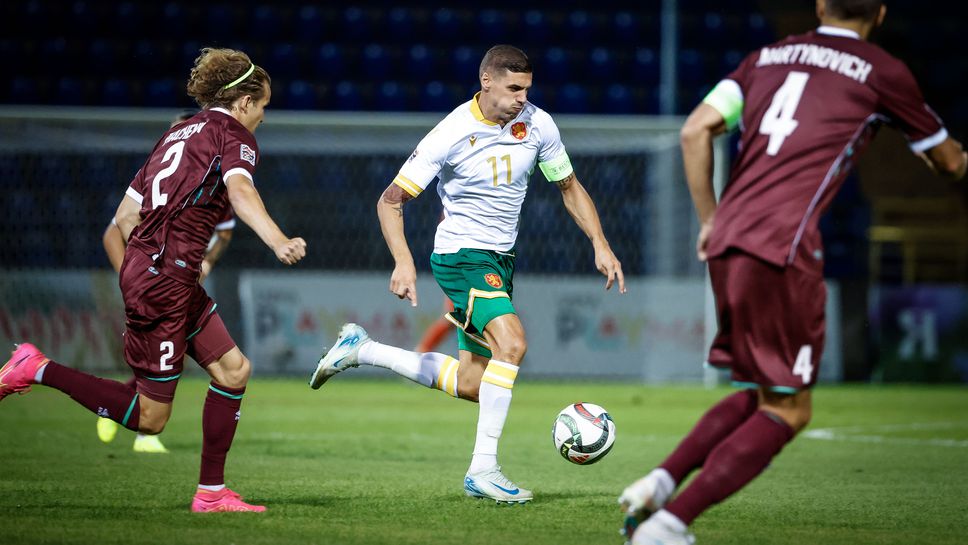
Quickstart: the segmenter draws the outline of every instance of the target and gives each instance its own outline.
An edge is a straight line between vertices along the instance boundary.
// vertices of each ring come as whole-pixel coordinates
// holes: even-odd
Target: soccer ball
[[[596,462],[603,458],[612,447],[615,440],[615,425],[610,416],[603,407],[589,403],[577,403],[565,407],[557,416],[553,424],[552,437],[556,448],[563,458],[575,464],[588,465]]]

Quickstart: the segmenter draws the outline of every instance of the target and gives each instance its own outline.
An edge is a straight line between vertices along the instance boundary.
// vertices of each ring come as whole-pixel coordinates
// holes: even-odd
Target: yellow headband
[[[226,90],[240,83],[250,76],[254,72],[255,65],[251,63],[249,68],[242,76],[230,83],[224,86],[222,90]]]

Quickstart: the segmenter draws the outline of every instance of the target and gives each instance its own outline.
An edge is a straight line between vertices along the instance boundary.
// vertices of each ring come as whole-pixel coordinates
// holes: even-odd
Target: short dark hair
[[[854,19],[871,20],[875,19],[879,13],[883,2],[882,0],[825,0],[826,12],[832,17],[843,20],[850,20]]]
[[[484,72],[488,72],[494,75],[504,70],[516,73],[532,73],[532,66],[526,54],[518,48],[510,45],[501,44],[491,47],[484,56],[481,62],[479,72],[480,77]]]

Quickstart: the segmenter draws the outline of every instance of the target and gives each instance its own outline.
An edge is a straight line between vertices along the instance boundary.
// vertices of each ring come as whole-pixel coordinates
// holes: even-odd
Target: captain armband
[[[739,85],[734,81],[730,79],[723,79],[708,94],[703,100],[703,103],[710,105],[722,115],[726,124],[727,130],[731,130],[736,127],[741,117],[744,103],[743,93]]]
[[[549,182],[557,182],[564,179],[573,173],[573,168],[567,153],[563,154],[546,162],[537,163],[546,178]]]

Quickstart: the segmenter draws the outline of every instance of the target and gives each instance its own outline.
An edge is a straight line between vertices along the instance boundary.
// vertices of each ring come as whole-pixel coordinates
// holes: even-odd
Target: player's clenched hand
[[[306,254],[306,243],[301,237],[287,239],[285,242],[275,247],[274,251],[278,259],[283,263],[287,265],[293,265],[302,259]]]
[[[626,293],[624,278],[620,262],[608,246],[596,249],[595,262],[596,260],[596,267],[607,279],[605,289],[609,290],[613,284],[617,279],[620,293]]]
[[[400,299],[406,299],[410,300],[412,308],[417,306],[416,278],[416,272],[413,263],[407,264],[397,264],[394,269],[391,276],[389,290]]]
[[[712,220],[702,223],[698,237],[696,246],[697,256],[700,261],[705,262],[707,259],[707,248],[709,237],[712,231],[713,225]]]

